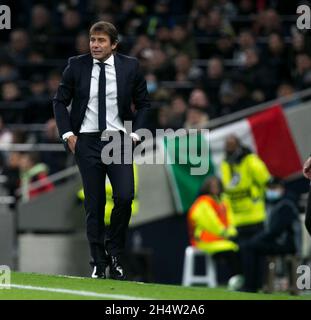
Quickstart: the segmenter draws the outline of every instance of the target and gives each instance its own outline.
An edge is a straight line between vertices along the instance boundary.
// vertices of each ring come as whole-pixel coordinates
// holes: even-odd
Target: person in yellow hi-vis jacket
[[[234,275],[240,274],[240,263],[237,254],[239,248],[237,244],[233,241],[236,237],[238,233],[234,225],[233,217],[230,205],[222,191],[221,181],[215,176],[211,176],[205,181],[201,189],[201,194],[192,205],[187,216],[190,241],[191,245],[209,254],[214,256],[216,260],[220,258],[228,260],[230,266]]]
[[[266,218],[265,197],[266,186],[271,176],[264,162],[255,154],[250,151],[247,147],[243,146],[238,138],[234,135],[229,135],[226,140],[225,147],[226,156],[221,165],[220,169],[222,181],[224,187],[224,191],[228,198],[233,212],[235,226],[237,227],[238,233],[237,241],[239,245],[244,275],[248,267],[247,256],[247,252],[245,246],[252,237],[264,230],[264,222]]]
[[[236,226],[239,227],[248,226],[262,223],[266,219],[265,204],[265,197],[264,199],[266,185],[271,176],[264,162],[257,155],[253,153],[247,148],[241,145],[239,140],[236,136],[230,135],[226,141],[226,156],[221,165],[221,176],[225,191],[228,196],[233,212]]]
[[[229,200],[233,211],[235,224],[239,231],[243,230],[243,227],[258,226],[260,230],[266,217],[265,202],[265,193],[266,185],[271,176],[265,164],[257,155],[253,153],[247,148],[241,145],[239,140],[236,136],[232,135],[226,139],[226,156],[221,165],[221,174],[222,182],[224,186],[224,190]]]
[[[103,213],[103,217],[105,220],[105,225],[109,225],[110,224],[110,220],[111,212],[113,208],[114,204],[113,199],[113,195],[111,183],[109,182],[110,183],[106,183],[106,199],[105,212]],[[132,216],[138,213],[139,207],[139,202],[137,197],[138,185],[138,170],[137,165],[133,164],[134,175],[134,179],[135,197],[132,202]],[[79,200],[84,201],[84,191],[82,187],[77,193],[77,196]]]

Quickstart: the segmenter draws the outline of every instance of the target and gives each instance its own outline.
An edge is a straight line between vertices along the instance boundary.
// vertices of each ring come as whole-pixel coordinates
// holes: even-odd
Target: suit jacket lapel
[[[119,57],[118,54],[115,54],[114,58],[115,62],[116,77],[117,85],[117,100],[119,113],[120,115],[121,107],[122,103],[121,100],[123,96],[124,85],[123,82],[125,78],[123,73],[123,77],[122,75],[122,62],[121,62]],[[124,74],[124,69],[123,72]]]
[[[84,91],[85,89],[85,97],[87,97],[87,101],[89,100],[90,92],[90,86],[92,73],[93,63],[93,59],[91,55],[92,54],[90,54],[86,56],[84,61],[83,68],[81,75],[82,79],[82,87]]]

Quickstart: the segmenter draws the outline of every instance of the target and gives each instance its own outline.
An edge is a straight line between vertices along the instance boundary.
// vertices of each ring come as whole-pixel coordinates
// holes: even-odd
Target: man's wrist
[[[63,134],[62,138],[65,143],[69,142],[68,141],[69,137],[74,135],[74,133],[70,131],[71,132],[65,132],[67,133]]]

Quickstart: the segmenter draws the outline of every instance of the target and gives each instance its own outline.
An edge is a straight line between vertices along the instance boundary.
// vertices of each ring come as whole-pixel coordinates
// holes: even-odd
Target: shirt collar
[[[108,59],[104,61],[104,63],[110,66],[114,66],[114,56],[112,53],[111,55]],[[101,62],[97,59],[94,59],[93,57],[93,64],[99,63]]]

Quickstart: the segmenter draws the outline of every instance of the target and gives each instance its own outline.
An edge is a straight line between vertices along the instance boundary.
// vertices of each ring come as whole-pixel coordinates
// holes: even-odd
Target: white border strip
[[[86,291],[74,290],[58,288],[41,287],[24,285],[12,284],[9,286],[12,288],[27,290],[32,290],[49,292],[67,294],[90,297],[99,298],[103,298],[121,300],[154,300],[154,298],[145,298],[126,295],[112,294],[96,293],[98,292]]]

